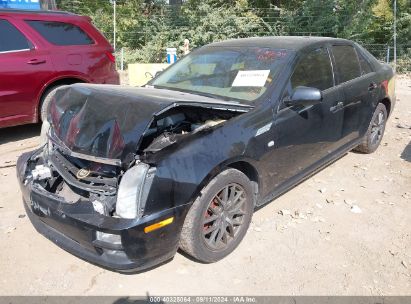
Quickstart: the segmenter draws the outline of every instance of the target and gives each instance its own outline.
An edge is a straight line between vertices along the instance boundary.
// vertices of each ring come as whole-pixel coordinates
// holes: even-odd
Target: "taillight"
[[[106,55],[111,62],[114,63],[116,62],[115,55],[112,53],[108,51],[106,51]]]
[[[388,82],[389,84],[388,80],[383,80],[381,84],[385,91],[386,96],[387,95],[389,94],[388,89]]]

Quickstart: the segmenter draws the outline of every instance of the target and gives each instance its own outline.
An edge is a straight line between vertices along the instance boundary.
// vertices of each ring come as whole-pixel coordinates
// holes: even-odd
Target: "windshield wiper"
[[[238,101],[222,96],[204,92],[198,91],[189,90],[185,89],[170,87],[158,85],[154,85],[154,88],[163,89],[181,92],[207,97],[215,99],[218,99],[228,101],[235,103],[239,103]]]

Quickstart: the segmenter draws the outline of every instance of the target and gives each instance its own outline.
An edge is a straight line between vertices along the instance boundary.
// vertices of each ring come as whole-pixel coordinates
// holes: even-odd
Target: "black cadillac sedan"
[[[362,47],[348,40],[310,37],[270,37],[233,40],[208,45],[193,52],[168,68],[142,88],[79,84],[64,87],[57,91],[50,105],[48,119],[42,127],[42,148],[20,156],[17,171],[27,214],[36,229],[56,244],[79,257],[106,268],[122,272],[139,271],[172,259],[178,247],[199,261],[209,263],[222,259],[236,248],[246,233],[254,210],[272,200],[353,149],[365,153],[372,153],[380,144],[388,117],[394,106],[394,76],[391,67],[379,62]]]

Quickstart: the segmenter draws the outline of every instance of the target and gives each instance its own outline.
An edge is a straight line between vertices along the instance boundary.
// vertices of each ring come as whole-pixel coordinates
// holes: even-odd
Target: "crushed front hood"
[[[149,88],[136,88],[123,86],[105,85],[76,84],[60,88],[56,93],[51,104],[48,119],[52,126],[51,131],[53,136],[58,138],[65,146],[73,152],[104,159],[114,159],[124,162],[130,161],[137,150],[142,137],[145,131],[150,125],[154,116],[171,107],[182,105],[188,105],[212,108],[226,108],[232,110],[244,110],[251,106],[196,95],[168,90]]]

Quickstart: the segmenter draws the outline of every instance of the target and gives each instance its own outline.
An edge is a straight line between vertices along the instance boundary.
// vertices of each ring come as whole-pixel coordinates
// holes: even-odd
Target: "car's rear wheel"
[[[215,177],[201,192],[193,204],[187,215],[182,230],[180,242],[180,248],[188,254],[198,260],[207,263],[215,262],[223,258],[232,252],[238,245],[245,235],[250,223],[254,208],[252,187],[250,181],[245,174],[235,169],[227,169]]]
[[[362,143],[353,150],[364,153],[373,153],[377,149],[380,144],[383,137],[387,120],[387,110],[384,104],[379,103],[374,113],[372,118],[368,129],[366,134],[363,139]]]

